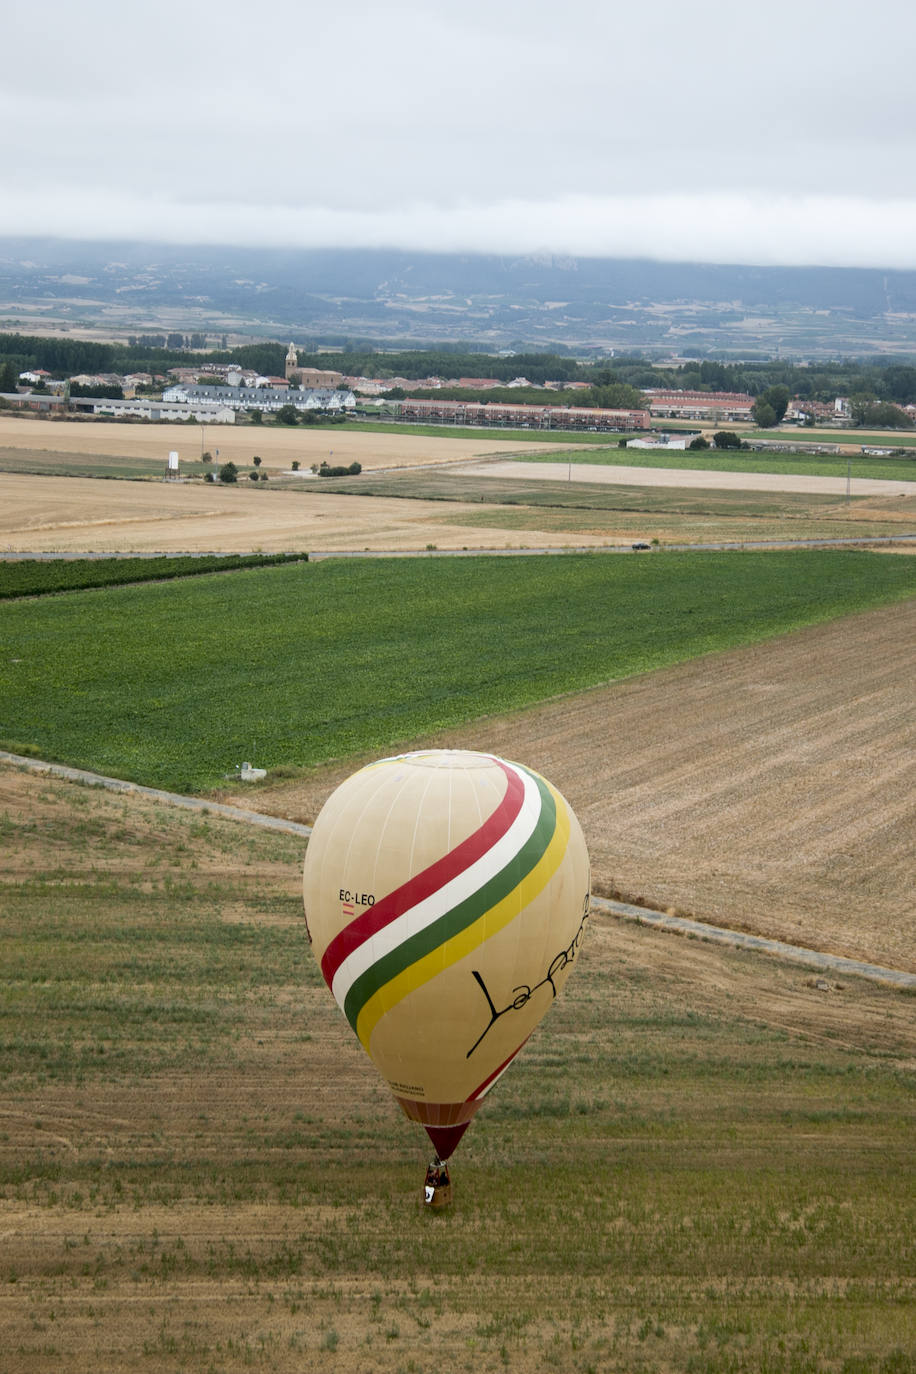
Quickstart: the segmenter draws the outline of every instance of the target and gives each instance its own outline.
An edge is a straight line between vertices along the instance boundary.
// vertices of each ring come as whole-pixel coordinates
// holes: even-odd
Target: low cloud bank
[[[257,205],[236,201],[196,201],[125,195],[114,192],[69,190],[51,197],[39,191],[12,192],[0,205],[0,236],[60,236],[72,239],[157,241],[182,244],[231,244],[278,247],[399,248],[413,251],[518,254],[548,253],[584,257],[636,257],[660,260],[752,265],[916,268],[916,199],[815,195],[807,197],[729,193],[611,196],[574,195],[542,200],[517,198],[484,204],[461,201],[451,206],[416,203],[378,211],[283,204]]]

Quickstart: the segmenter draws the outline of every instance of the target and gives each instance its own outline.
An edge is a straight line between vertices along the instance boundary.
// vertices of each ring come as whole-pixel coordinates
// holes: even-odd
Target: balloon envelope
[[[442,749],[384,759],[356,773],[333,792],[316,820],[303,869],[306,919],[323,976],[352,1027],[408,1117],[423,1124],[441,1158],[448,1158],[482,1101],[550,1007],[576,959],[588,914],[590,864],[579,823],[561,794],[535,772],[492,755]]]

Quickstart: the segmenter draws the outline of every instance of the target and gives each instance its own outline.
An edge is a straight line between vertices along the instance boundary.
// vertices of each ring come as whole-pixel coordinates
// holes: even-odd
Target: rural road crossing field
[[[916,989],[916,975],[906,972],[792,945],[779,941],[735,931],[613,900],[592,897],[591,906],[595,912],[633,921],[667,931],[764,953],[822,971],[862,977],[908,989]],[[311,833],[311,826],[239,807],[169,792],[71,767],[34,759],[0,750],[0,763],[122,793],[132,793],[168,804],[307,838]]]

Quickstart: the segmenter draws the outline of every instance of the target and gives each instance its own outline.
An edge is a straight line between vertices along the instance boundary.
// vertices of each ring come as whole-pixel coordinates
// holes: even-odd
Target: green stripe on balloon
[[[519,885],[540,860],[550,843],[556,828],[556,805],[550,790],[542,779],[532,774],[540,794],[541,808],[537,823],[529,839],[504,867],[478,889],[425,928],[390,950],[354,980],[345,998],[344,1012],[355,1033],[359,1015],[366,1002],[389,981],[475,922]]]

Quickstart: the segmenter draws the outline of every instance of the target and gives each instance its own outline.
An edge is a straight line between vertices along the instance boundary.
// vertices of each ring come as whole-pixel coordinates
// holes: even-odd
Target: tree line
[[[778,360],[758,360],[730,363],[707,359],[686,361],[676,367],[657,367],[643,357],[628,355],[608,361],[589,361],[551,352],[519,352],[509,357],[491,356],[468,345],[441,345],[425,350],[396,350],[349,343],[340,352],[328,353],[305,341],[299,353],[299,365],[380,379],[399,375],[409,381],[431,376],[489,378],[506,383],[522,376],[531,384],[531,389],[488,390],[485,399],[543,403],[557,394],[541,390],[545,381],[586,382],[590,390],[575,392],[575,404],[627,409],[643,403],[638,393],[647,388],[745,392],[778,413],[782,394],[829,403],[838,395],[850,397],[864,423],[881,424],[879,416],[896,414],[881,407],[897,407],[916,402],[916,367],[908,362],[842,359],[805,365]],[[172,344],[198,343],[202,334],[131,335],[128,345],[0,332],[0,368],[13,387],[20,371],[41,368],[60,378],[80,373],[165,372],[169,367],[231,364],[267,375],[283,375],[287,346],[279,342],[259,342],[205,352]],[[482,399],[479,391],[437,392],[456,399]]]

